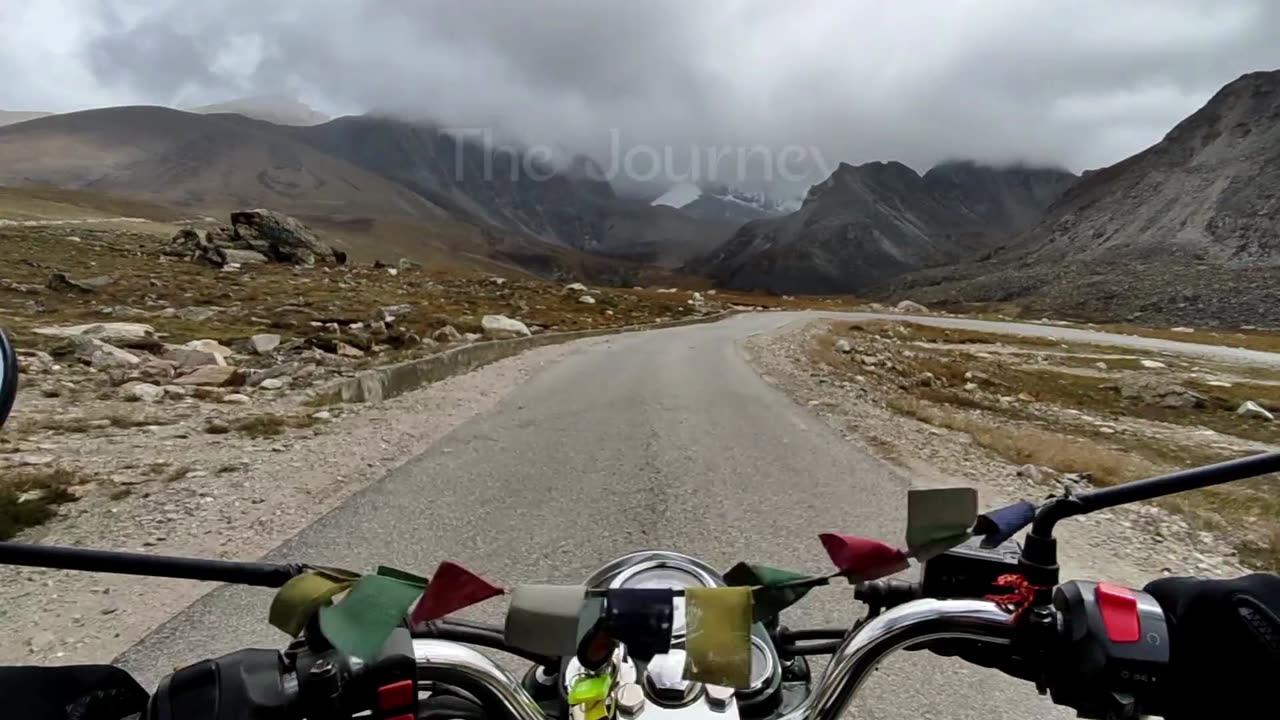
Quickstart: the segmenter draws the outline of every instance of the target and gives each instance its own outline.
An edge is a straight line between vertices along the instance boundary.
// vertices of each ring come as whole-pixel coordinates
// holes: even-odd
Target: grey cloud
[[[936,2],[929,0],[832,0],[691,2],[687,0],[470,0],[224,0],[220,2],[84,0],[81,11],[98,19],[85,28],[82,60],[101,90],[160,103],[216,102],[239,94],[292,93],[328,112],[358,112],[374,108],[436,120],[451,127],[493,127],[528,141],[585,151],[602,160],[610,151],[611,129],[625,142],[686,149],[726,144],[816,147],[828,164],[896,158],[921,169],[947,158],[1055,163],[1079,170],[1113,162],[1150,144],[1226,82],[1247,71],[1280,67],[1280,46],[1273,41],[1280,11],[1270,0],[1135,0]]]

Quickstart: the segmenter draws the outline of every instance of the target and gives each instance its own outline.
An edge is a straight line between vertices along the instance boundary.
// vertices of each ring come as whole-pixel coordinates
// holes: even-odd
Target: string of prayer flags
[[[1028,501],[1022,500],[1010,505],[990,511],[979,516],[974,528],[974,534],[984,536],[980,544],[984,548],[995,548],[1002,544],[1033,522],[1036,514],[1036,506]]]
[[[610,637],[626,645],[630,654],[646,662],[656,655],[670,651],[673,624],[674,592],[671,588],[637,588],[633,589],[613,589],[608,591],[605,599],[603,617],[606,630]]]
[[[815,586],[828,583],[828,579],[797,572],[760,565],[738,562],[723,575],[728,586],[752,586],[752,601],[753,621],[760,622],[776,616],[784,609],[798,602]]]
[[[419,602],[413,611],[411,619],[415,625],[437,619],[462,609],[504,593],[503,589],[459,565],[449,561],[444,561],[439,564]]]
[[[423,591],[421,585],[385,575],[367,575],[361,577],[339,604],[320,608],[319,613],[320,628],[327,640],[340,652],[367,660],[376,658],[394,629],[401,624],[409,608]]]
[[[977,517],[977,491],[972,488],[911,489],[908,493],[908,516],[906,536],[908,554],[921,560],[925,560],[964,542],[969,536]]]
[[[513,589],[504,627],[504,640],[509,646],[548,656],[569,656],[575,654],[580,640],[599,619],[583,609],[586,605],[586,588],[582,586],[532,585],[518,585]]]
[[[751,653],[750,632],[752,621],[752,590],[747,587],[690,588],[685,589],[686,630],[684,675],[686,679],[732,688],[745,688],[750,686]]]
[[[907,556],[899,549],[878,540],[834,533],[823,533],[819,537],[831,560],[838,570],[840,575],[847,577],[851,582],[868,582],[894,574],[908,568],[909,564]]]
[[[357,580],[314,569],[294,577],[279,588],[270,605],[268,618],[271,625],[295,638],[302,632],[310,618],[322,607],[330,603],[334,597],[349,590]]]

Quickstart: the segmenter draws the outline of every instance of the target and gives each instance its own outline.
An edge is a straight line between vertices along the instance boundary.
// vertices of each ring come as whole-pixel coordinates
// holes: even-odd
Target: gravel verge
[[[111,467],[140,469],[148,464],[166,463],[175,471],[128,486],[127,496],[108,499],[93,495],[63,506],[57,519],[21,535],[18,540],[166,554],[242,559],[259,557],[353,494],[426,449],[464,421],[487,411],[532,373],[572,352],[578,343],[536,349],[383,403],[329,409],[332,418],[278,438],[250,439],[235,435],[207,435],[182,426],[167,426],[79,439],[77,451]],[[215,586],[198,582],[0,566],[0,663],[105,663]]]

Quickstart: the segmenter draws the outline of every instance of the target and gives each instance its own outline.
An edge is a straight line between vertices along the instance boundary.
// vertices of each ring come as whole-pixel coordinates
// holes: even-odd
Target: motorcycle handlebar
[[[889,654],[906,647],[935,640],[967,640],[1006,646],[1013,641],[1014,625],[1012,617],[991,601],[919,599],[890,609],[864,624],[845,638],[835,652],[825,672],[807,699],[779,720],[836,720],[845,712],[866,678]],[[479,652],[446,641],[416,638],[413,642],[420,687],[442,683],[457,687],[475,696],[490,714],[501,715],[517,720],[548,720],[517,680]]]

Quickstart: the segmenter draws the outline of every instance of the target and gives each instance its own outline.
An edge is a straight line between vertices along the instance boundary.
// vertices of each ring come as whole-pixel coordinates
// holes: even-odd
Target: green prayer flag
[[[402,622],[410,606],[422,594],[422,588],[412,583],[381,575],[369,575],[361,578],[342,601],[336,605],[320,609],[320,627],[325,637],[338,651],[367,660],[374,660],[396,626]]]
[[[920,562],[924,562],[953,548],[966,542],[972,536],[968,531],[930,541],[918,547],[912,548],[911,554]]]
[[[318,572],[308,572],[292,578],[279,589],[273,599],[269,611],[269,623],[295,638],[301,633],[309,619],[323,606],[327,604],[337,595],[350,589],[355,581],[344,579],[336,579],[328,573]]]
[[[569,705],[594,704],[606,700],[612,688],[613,680],[611,673],[602,673],[597,675],[583,675],[574,680],[569,691],[568,699]]]
[[[908,518],[906,542],[913,555],[917,547],[968,532],[977,519],[977,491],[972,488],[943,488],[936,489],[911,490],[908,494]]]
[[[429,583],[428,579],[408,572],[386,566],[378,566],[376,574],[380,576],[387,577],[418,586],[420,588],[424,588]]]
[[[686,679],[732,688],[745,688],[750,686],[751,653],[750,632],[752,620],[752,595],[749,587],[701,588],[689,588],[685,589],[686,633],[686,658],[684,673]]]
[[[784,609],[794,604],[804,597],[815,585],[825,583],[825,578],[816,578],[807,574],[760,565],[739,562],[723,575],[728,586],[755,586],[752,592],[752,602],[753,621],[761,622],[777,615]],[[810,580],[813,584],[804,584]]]

